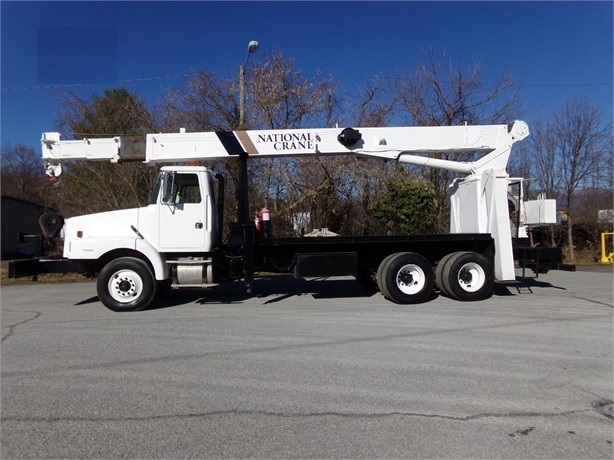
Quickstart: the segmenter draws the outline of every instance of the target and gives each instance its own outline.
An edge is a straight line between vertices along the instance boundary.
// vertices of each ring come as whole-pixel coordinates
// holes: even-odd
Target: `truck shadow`
[[[275,303],[294,296],[309,295],[316,299],[351,298],[359,298],[370,297],[378,291],[375,288],[371,289],[361,286],[354,278],[342,279],[314,278],[315,279],[296,279],[290,276],[284,276],[280,277],[275,277],[259,280],[259,284],[255,286],[254,292],[257,297],[261,298],[274,297],[264,302],[266,304]]]
[[[316,299],[348,298],[369,297],[378,292],[374,289],[368,289],[362,286],[354,278],[340,279],[331,279],[323,278],[304,280],[306,279],[296,279],[289,275],[278,275],[274,276],[257,278],[253,285],[252,293],[246,292],[245,285],[241,282],[234,282],[224,283],[214,288],[194,289],[173,289],[156,297],[150,306],[145,310],[153,310],[176,307],[190,303],[203,304],[240,304],[248,299],[255,298],[265,299],[264,304],[272,304],[296,296],[311,296]],[[77,306],[100,302],[98,296],[94,296],[74,304]]]
[[[173,307],[188,303],[207,304],[239,304],[251,298],[258,298],[263,299],[265,305],[283,301],[294,296],[311,296],[316,299],[320,299],[370,297],[378,291],[364,288],[354,279],[334,279],[320,278],[307,280],[303,279],[296,279],[289,275],[279,275],[275,276],[256,278],[251,293],[246,292],[243,282],[225,283],[211,289],[198,290],[194,289],[175,289],[157,299],[147,310]]]
[[[216,290],[210,291],[210,295],[204,296],[200,303],[208,303],[212,301],[221,300],[225,303],[243,301],[249,298],[257,298],[264,299],[264,304],[276,303],[295,296],[311,296],[316,299],[346,298],[367,297],[372,295],[377,291],[364,288],[354,278],[340,279],[317,278],[311,279],[296,279],[289,275],[279,275],[275,276],[258,278],[254,282],[251,294],[247,293],[243,284],[239,283],[231,283],[219,286]]]
[[[376,289],[370,289],[360,285],[354,278],[328,278],[296,279],[289,275],[277,275],[268,277],[260,277],[254,281],[252,293],[247,293],[243,282],[225,283],[211,289],[175,289],[157,297],[154,301],[146,310],[155,310],[175,307],[194,303],[203,305],[210,304],[241,304],[252,297],[262,299],[265,306],[286,300],[293,297],[310,296],[315,299],[364,298],[381,295]],[[505,284],[495,284],[492,296],[515,296],[521,294],[532,294],[534,289],[566,289],[547,282],[540,281],[535,278],[518,278],[515,283]],[[80,305],[98,302],[99,298],[95,296],[75,304]],[[431,301],[439,297],[439,293],[435,291],[427,301]]]
[[[532,294],[534,289],[550,288],[553,289],[566,290],[564,287],[556,286],[548,282],[539,281],[537,278],[531,277],[517,277],[516,281],[514,282],[503,284],[495,283],[493,290],[493,295],[498,296],[512,296],[520,294]]]

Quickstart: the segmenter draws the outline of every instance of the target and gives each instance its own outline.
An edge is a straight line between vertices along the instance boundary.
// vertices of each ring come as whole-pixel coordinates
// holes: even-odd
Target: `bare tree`
[[[554,147],[562,177],[562,183],[567,205],[567,223],[569,254],[571,261],[575,261],[574,241],[573,232],[574,216],[581,212],[575,205],[576,195],[579,190],[592,187],[597,179],[601,178],[601,168],[612,163],[612,132],[610,127],[605,126],[599,108],[584,98],[576,98],[568,101],[557,110],[553,116],[551,128],[555,140]],[[611,186],[610,178],[606,182]]]
[[[164,131],[177,132],[181,127],[193,132],[208,131],[225,131],[239,129],[240,117],[238,80],[234,78],[222,78],[205,69],[194,73],[181,88],[166,91],[163,107],[164,111],[162,124]],[[239,192],[238,184],[239,178],[239,167],[235,160],[225,162],[202,162],[207,166],[215,170],[225,176],[227,180],[226,185],[225,208],[238,214]]]
[[[139,206],[146,204],[156,173],[154,168],[144,167],[140,164],[126,164],[118,165],[102,162],[77,161],[65,163],[65,173],[60,177],[59,192],[61,196],[61,212],[66,216]],[[89,100],[80,98],[70,93],[63,94],[64,104],[58,116],[58,123],[66,138],[105,137],[120,135],[139,136],[156,131],[156,123],[154,115],[137,96],[124,88],[104,90],[103,96],[94,95]]]
[[[363,87],[359,88],[355,97],[351,98],[347,101],[350,105],[349,112],[351,120],[355,126],[374,127],[383,126],[387,126],[396,109],[397,100],[393,91],[390,90],[390,85],[385,82],[382,78],[376,78],[371,80]]]
[[[58,126],[63,132],[65,138],[72,136],[79,139],[86,137],[108,137],[118,135],[139,135],[156,130],[157,124],[152,110],[145,105],[136,95],[125,88],[112,88],[104,91],[101,96],[94,94],[88,99],[81,98],[70,92],[62,92],[58,94],[64,104],[58,114]]]
[[[531,128],[531,135],[524,146],[529,148],[530,157],[526,159],[528,164],[533,166],[536,175],[535,179],[541,191],[545,193],[550,198],[561,200],[563,191],[563,178],[558,163],[556,152],[556,145],[557,141],[556,134],[552,129],[551,123],[544,124],[543,120],[538,120]]]
[[[317,124],[321,126],[322,120],[331,119],[331,113],[337,104],[334,89],[334,81],[324,80],[318,75],[310,78],[302,74],[299,70],[295,69],[291,60],[279,53],[268,55],[266,59],[261,65],[254,67],[248,80],[250,109],[247,117],[248,125],[264,129],[289,129],[313,126]]]
[[[335,179],[338,169],[342,166],[327,158],[285,158],[281,157],[260,161],[251,165],[253,193],[254,200],[251,204],[256,208],[265,204],[273,207],[277,222],[276,227],[281,235],[293,234],[297,215],[310,215],[310,226],[337,226],[341,214]],[[302,127],[329,125],[336,117],[336,111],[339,103],[336,91],[336,82],[332,79],[324,79],[319,74],[309,77],[294,68],[292,61],[278,53],[268,55],[264,63],[254,68],[248,79],[249,111],[246,118],[249,125],[264,129],[294,129]]]
[[[385,230],[379,221],[374,217],[370,205],[386,187],[394,171],[394,162],[385,162],[379,159],[369,159],[349,157],[342,160],[344,167],[340,172],[337,190],[339,197],[342,201],[343,219],[338,231],[344,234],[359,235],[380,233]],[[358,87],[355,94],[346,96],[344,104],[347,108],[347,114],[340,115],[350,126],[367,127],[389,126],[397,108],[395,96],[389,81],[383,77],[375,77]]]
[[[294,234],[293,223],[296,215],[311,216],[311,227],[327,226],[344,233],[364,233],[369,225],[368,204],[383,183],[382,174],[390,168],[381,162],[337,157],[312,157],[294,158],[278,157],[250,162],[250,209],[254,213],[263,206],[271,207],[278,234]],[[294,67],[292,60],[279,53],[270,53],[262,61],[251,65],[246,74],[246,103],[245,126],[249,129],[288,129],[318,126],[331,127],[341,122],[356,126],[378,126],[387,125],[394,108],[394,96],[383,83],[371,82],[360,91],[356,100],[346,100],[346,113],[341,113],[342,102],[335,79],[319,75],[305,75]],[[221,79],[206,70],[194,74],[181,89],[167,93],[165,108],[164,126],[166,130],[177,130],[180,126],[195,131],[238,129],[239,93],[236,79]],[[238,168],[235,162],[229,161],[222,164],[209,164],[229,177],[226,209],[238,209]]]
[[[518,156],[512,163],[511,170],[525,179],[525,199],[535,199],[539,193],[544,193],[547,198],[555,199],[559,209],[564,197],[564,189],[562,171],[559,165],[560,158],[556,155],[556,136],[551,123],[538,119],[531,127],[531,135],[514,149],[514,154]],[[562,235],[559,226],[553,224],[548,227],[548,234],[551,246],[560,246]]]
[[[44,205],[53,205],[52,199],[52,195],[48,193],[50,185],[45,174],[41,156],[32,149],[23,145],[19,145],[15,147],[3,146],[1,158],[1,194]]]
[[[293,67],[292,61],[278,53],[267,55],[263,62],[253,64],[246,72],[246,99],[247,109],[243,129],[288,129],[328,123],[334,119],[338,104],[334,79],[324,79],[319,75],[307,77]],[[169,92],[166,96],[164,126],[166,130],[177,130],[180,126],[192,131],[231,130],[239,129],[239,91],[237,79],[222,79],[207,71],[201,71],[194,74],[181,89]],[[291,214],[295,208],[294,203],[287,203],[291,195],[290,191],[301,179],[304,162],[315,161],[306,159],[273,158],[249,162],[250,209],[255,213],[262,206],[270,206],[280,227],[291,233]],[[221,163],[211,163],[207,165],[225,174],[228,178],[226,209],[238,210],[238,165],[234,160]]]
[[[467,66],[447,60],[445,55],[439,60],[429,51],[425,61],[419,64],[413,74],[401,78],[396,86],[396,91],[401,110],[409,115],[410,124],[421,126],[454,126],[466,123],[471,124],[486,124],[506,123],[518,117],[519,105],[519,96],[516,85],[508,73],[504,72],[497,80],[491,83],[484,81],[480,62]],[[454,177],[450,171],[431,169],[423,173],[434,194],[434,206],[439,224],[438,231],[447,231],[449,215],[448,187]],[[456,161],[473,159],[458,153],[436,153],[434,157]]]
[[[182,127],[190,131],[220,131],[237,129],[239,124],[238,83],[232,79],[222,79],[206,70],[194,72],[182,88],[167,91],[165,96],[163,124],[164,131],[177,131]]]

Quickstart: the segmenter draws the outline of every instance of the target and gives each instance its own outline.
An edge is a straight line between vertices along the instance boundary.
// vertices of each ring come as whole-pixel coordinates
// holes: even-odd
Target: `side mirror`
[[[173,192],[175,188],[175,172],[164,172],[162,179],[162,204],[169,205],[174,205],[174,194]]]

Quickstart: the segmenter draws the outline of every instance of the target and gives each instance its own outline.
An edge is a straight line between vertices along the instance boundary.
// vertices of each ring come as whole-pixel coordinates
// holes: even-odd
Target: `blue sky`
[[[528,112],[519,117],[528,122],[551,116],[553,110],[574,96],[584,96],[601,108],[607,121],[613,118],[613,78],[613,1],[481,2],[402,1],[396,2],[214,2],[202,1],[180,2],[1,2],[1,145],[23,144],[38,149],[41,132],[56,130],[56,114],[61,105],[57,89],[70,90],[84,98],[108,88],[126,86],[152,105],[159,102],[166,87],[178,86],[195,70],[206,69],[227,77],[235,75],[245,58],[248,41],[257,40],[261,47],[249,60],[262,59],[266,52],[280,52],[293,60],[296,68],[307,74],[321,73],[335,75],[349,91],[377,75],[392,76],[409,73],[430,48],[468,66],[480,60],[486,81],[493,81],[506,70],[521,84],[522,102]]]

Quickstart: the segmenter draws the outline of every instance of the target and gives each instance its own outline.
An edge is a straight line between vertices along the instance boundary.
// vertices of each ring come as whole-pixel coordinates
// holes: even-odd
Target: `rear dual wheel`
[[[491,295],[494,283],[494,270],[489,260],[480,254],[473,252],[457,252],[443,256],[436,269],[436,283],[442,294],[459,301],[477,301],[482,300]]]
[[[384,296],[386,298],[390,298],[387,292],[387,288],[384,282],[386,272],[388,263],[396,254],[391,254],[384,258],[378,267],[376,274],[376,283],[379,290]]]
[[[377,274],[377,281],[379,289],[386,298],[396,303],[403,304],[414,304],[426,301],[432,295],[434,284],[434,274],[430,263],[427,259],[420,255],[415,253],[396,253],[385,258],[380,264]]]

